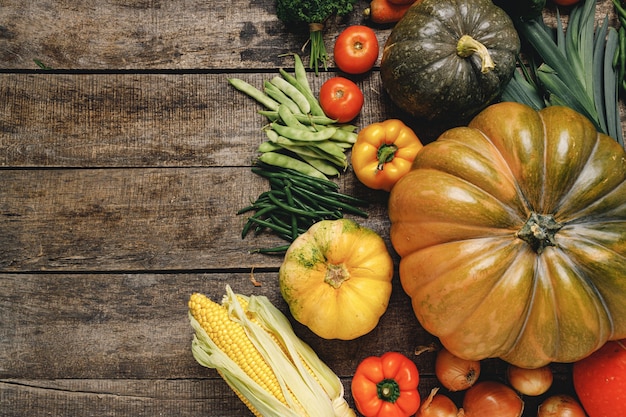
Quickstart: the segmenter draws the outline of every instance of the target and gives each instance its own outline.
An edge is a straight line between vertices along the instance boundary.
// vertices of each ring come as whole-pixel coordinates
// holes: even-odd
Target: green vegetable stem
[[[557,26],[555,31],[551,30],[541,16],[531,19],[518,19],[517,27],[521,37],[526,39],[532,50],[528,64],[520,63],[520,72],[514,73],[514,77],[503,92],[502,99],[506,101],[517,101],[533,106],[536,110],[552,105],[565,105],[588,117],[598,130],[612,137],[624,147],[624,141],[619,110],[619,76],[619,65],[615,65],[614,61],[623,45],[626,51],[626,37],[620,41],[618,31],[608,25],[608,16],[596,24],[595,18],[596,0],[584,0],[571,8],[566,29],[557,10]]]
[[[310,59],[309,66],[314,69],[317,75],[320,64],[327,70],[327,53],[323,38],[324,25],[328,18],[332,16],[342,16],[351,12],[357,0],[276,0],[276,13],[278,18],[286,24],[295,26],[304,24],[308,25],[309,32],[310,52]]]

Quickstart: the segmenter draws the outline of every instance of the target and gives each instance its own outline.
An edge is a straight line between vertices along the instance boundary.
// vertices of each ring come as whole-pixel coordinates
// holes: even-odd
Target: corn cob
[[[355,416],[343,397],[343,386],[338,378],[319,358],[312,349],[295,335],[287,318],[264,297],[260,296],[247,297],[234,293],[228,285],[221,304],[215,303],[202,294],[196,293],[191,296],[189,302],[189,317],[195,332],[192,347],[193,356],[201,365],[215,369],[256,417],[280,416],[285,417],[326,417],[333,416],[342,417]]]

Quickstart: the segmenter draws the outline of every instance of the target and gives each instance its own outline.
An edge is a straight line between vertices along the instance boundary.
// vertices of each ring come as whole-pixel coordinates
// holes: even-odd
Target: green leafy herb
[[[310,67],[315,69],[317,75],[320,63],[327,69],[327,53],[323,38],[324,25],[327,19],[332,16],[342,16],[351,12],[357,0],[276,0],[276,13],[278,18],[285,23],[291,25],[308,25],[309,30],[310,52]]]

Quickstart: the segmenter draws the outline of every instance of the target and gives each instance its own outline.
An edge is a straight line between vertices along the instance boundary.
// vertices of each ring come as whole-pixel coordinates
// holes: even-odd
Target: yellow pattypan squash
[[[393,261],[382,238],[375,232],[349,219],[319,221],[293,242],[287,251],[279,272],[281,294],[288,304],[294,318],[322,338],[350,340],[370,332],[377,324],[387,307],[392,287]]]

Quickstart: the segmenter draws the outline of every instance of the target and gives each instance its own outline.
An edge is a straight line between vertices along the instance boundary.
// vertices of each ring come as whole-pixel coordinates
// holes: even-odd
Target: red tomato
[[[339,69],[350,74],[361,74],[370,70],[376,62],[379,52],[379,44],[375,33],[370,27],[359,25],[353,25],[345,29],[338,37],[335,43],[334,50],[334,60]]]
[[[585,410],[589,417],[621,417],[626,416],[626,339],[607,342],[604,346],[589,356],[573,364],[573,381],[575,390]]]
[[[340,123],[345,123],[351,121],[359,114],[364,102],[364,98],[363,94],[357,85],[353,82],[343,77],[333,77],[325,82],[320,89],[319,97],[320,105],[328,117],[335,119]]]

